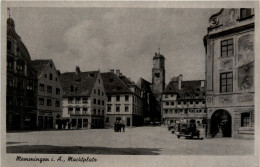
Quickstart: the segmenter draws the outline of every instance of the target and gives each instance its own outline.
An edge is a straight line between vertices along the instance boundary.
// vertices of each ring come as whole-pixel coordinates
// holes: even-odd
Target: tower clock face
[[[156,72],[155,75],[156,78],[159,78],[160,77],[160,73],[158,72]]]

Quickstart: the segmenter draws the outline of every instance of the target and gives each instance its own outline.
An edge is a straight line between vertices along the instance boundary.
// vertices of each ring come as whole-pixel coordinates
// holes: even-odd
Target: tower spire
[[[7,8],[8,16],[10,19],[10,7]]]

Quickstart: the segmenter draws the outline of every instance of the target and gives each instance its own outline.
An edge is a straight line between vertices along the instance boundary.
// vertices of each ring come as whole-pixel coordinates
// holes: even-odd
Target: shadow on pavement
[[[159,152],[163,149],[157,148],[119,148],[99,147],[91,147],[71,146],[61,146],[41,145],[23,145],[19,146],[7,146],[7,153],[29,153],[50,154],[95,154],[116,155],[159,155],[160,153]]]

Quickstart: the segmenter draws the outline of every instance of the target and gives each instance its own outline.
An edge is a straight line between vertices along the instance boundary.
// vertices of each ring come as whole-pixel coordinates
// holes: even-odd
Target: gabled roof
[[[42,73],[48,64],[51,60],[32,60],[31,63],[32,67],[37,71],[37,76],[39,77]]]
[[[59,78],[60,78],[60,82],[64,93],[63,97],[76,96],[90,96],[96,80],[99,73],[98,71],[91,71],[89,72],[81,72],[77,74],[75,73],[77,72],[70,72],[62,73]],[[77,88],[75,92],[71,92],[71,87]]]
[[[132,92],[126,84],[115,74],[111,72],[106,72],[108,73],[101,73],[101,75],[103,82],[106,94],[117,94],[132,93]]]
[[[164,94],[177,94],[179,99],[196,99],[194,98],[204,99],[205,97],[205,88],[202,88],[201,86],[201,82],[204,80],[195,80],[191,81],[181,81],[181,90],[178,89],[178,87],[179,81],[170,81],[170,82],[167,86],[163,93]]]
[[[140,78],[138,82],[138,86],[142,89],[140,90],[144,90],[144,91],[152,93],[151,86],[152,84],[146,80],[142,78]]]

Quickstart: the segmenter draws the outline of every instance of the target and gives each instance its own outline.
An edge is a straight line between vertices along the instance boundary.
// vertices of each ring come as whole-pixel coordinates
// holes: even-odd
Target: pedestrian
[[[125,124],[124,123],[122,124],[123,132],[125,132]]]
[[[71,126],[71,122],[69,120],[68,124],[68,128],[70,131]]]

